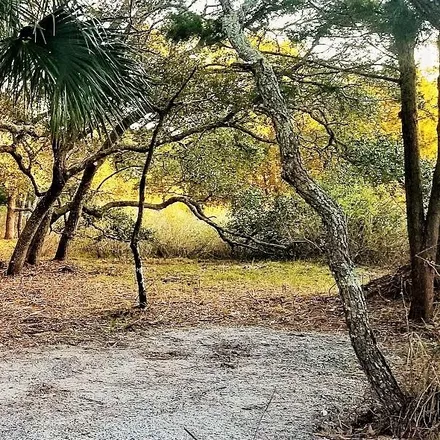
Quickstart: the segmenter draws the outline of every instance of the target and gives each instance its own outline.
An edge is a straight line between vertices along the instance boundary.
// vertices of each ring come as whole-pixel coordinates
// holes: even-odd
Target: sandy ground
[[[169,440],[173,439],[222,440],[311,439],[324,411],[331,412],[354,404],[363,394],[365,384],[356,364],[350,345],[346,337],[322,334],[298,334],[255,327],[251,328],[214,327],[183,330],[152,330],[138,340],[133,333],[123,345],[118,344],[111,348],[62,346],[0,352],[0,438],[11,440],[80,439]]]

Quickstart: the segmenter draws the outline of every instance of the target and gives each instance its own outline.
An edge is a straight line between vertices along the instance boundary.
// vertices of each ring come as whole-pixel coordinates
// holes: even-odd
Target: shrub
[[[88,225],[93,227],[97,231],[96,240],[108,239],[128,243],[130,242],[135,223],[135,219],[121,209],[117,210],[113,210],[106,214],[103,219],[98,222],[93,218],[85,216],[85,220]],[[147,241],[152,240],[153,233],[149,228],[141,227],[139,234],[139,241]]]
[[[347,216],[351,252],[357,264],[376,264],[397,265],[406,262],[407,246],[404,200],[398,192],[394,195],[390,194],[388,187],[384,185],[373,187],[358,180],[342,184],[333,181],[329,186],[331,194],[339,202]],[[238,255],[259,258],[268,256],[279,258],[306,258],[315,257],[320,254],[316,245],[322,248],[325,236],[320,220],[306,204],[295,195],[265,195],[263,191],[253,188],[240,193],[233,199],[228,228],[240,234],[248,235],[263,241],[292,246],[288,252],[266,248],[268,252],[245,250],[238,251]]]
[[[313,241],[321,241],[321,231],[319,221],[313,211],[297,198],[289,195],[280,195],[268,196],[260,188],[251,188],[239,193],[233,200],[231,206],[230,219],[226,227],[233,232],[269,243],[281,244],[287,246],[288,250],[284,251],[267,246],[259,250],[251,250],[244,248],[236,249],[238,255],[258,258],[270,256],[280,258],[305,258],[317,255],[317,248],[313,245]]]

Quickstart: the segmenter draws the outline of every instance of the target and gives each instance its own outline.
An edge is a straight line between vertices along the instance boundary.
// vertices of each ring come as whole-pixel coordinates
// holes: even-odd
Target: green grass
[[[281,292],[286,289],[295,291],[295,293],[303,295],[327,293],[333,289],[334,281],[327,267],[321,263],[307,262],[257,262],[253,263],[229,261],[198,261],[179,258],[173,259],[146,259],[144,266],[144,271],[147,282],[162,285],[161,291],[167,284],[172,285],[180,284],[184,287],[198,285],[205,290],[213,289],[238,290],[276,290]],[[131,262],[124,263],[114,260],[88,260],[83,259],[73,261],[88,271],[99,271],[99,277],[104,281],[117,278],[119,283],[128,284],[133,283],[134,277]]]
[[[8,240],[0,239],[0,261],[7,261],[10,257],[13,251],[15,244],[16,244],[16,240]]]
[[[297,262],[274,262],[211,264],[205,268],[200,270],[204,279],[208,282],[215,284],[220,283],[236,283],[259,287],[289,287],[294,288],[299,292],[324,292],[329,290],[334,283],[328,268],[317,263],[313,263],[296,261]]]

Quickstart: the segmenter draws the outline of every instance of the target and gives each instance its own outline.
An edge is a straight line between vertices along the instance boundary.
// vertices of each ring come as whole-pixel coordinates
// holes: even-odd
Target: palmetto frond
[[[49,112],[52,133],[56,135],[81,132],[88,127],[95,128],[103,125],[108,121],[113,123],[123,117],[125,107],[146,105],[145,95],[148,90],[148,84],[128,48],[117,31],[105,28],[103,24],[86,16],[80,8],[61,6],[37,22],[17,28],[14,35],[4,39],[0,44],[0,81],[15,97],[19,97],[31,108],[43,108]]]

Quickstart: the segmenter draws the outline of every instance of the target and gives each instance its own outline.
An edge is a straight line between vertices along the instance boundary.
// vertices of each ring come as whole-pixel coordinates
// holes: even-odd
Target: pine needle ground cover
[[[345,331],[342,308],[329,272],[323,265],[309,262],[275,262],[241,263],[226,261],[199,261],[180,259],[150,259],[145,262],[149,294],[147,312],[141,312],[133,307],[136,302],[136,293],[131,264],[113,261],[77,260],[67,265],[48,261],[41,263],[37,268],[27,267],[22,275],[13,278],[2,276],[2,301],[0,308],[0,318],[3,324],[0,333],[1,343],[8,346],[22,346],[61,342],[73,344],[97,340],[108,343],[123,337],[129,331],[140,331],[154,327],[184,327],[218,325],[237,326],[264,326],[295,331]],[[375,326],[382,341],[393,340],[406,332],[405,305],[399,301],[391,301],[375,296],[370,301]],[[365,273],[363,278],[368,279],[371,274]]]

